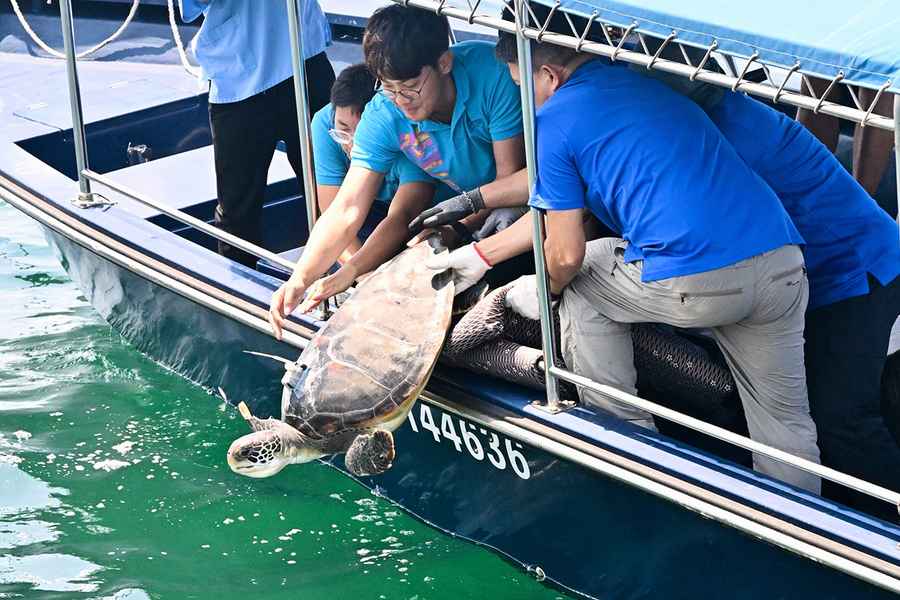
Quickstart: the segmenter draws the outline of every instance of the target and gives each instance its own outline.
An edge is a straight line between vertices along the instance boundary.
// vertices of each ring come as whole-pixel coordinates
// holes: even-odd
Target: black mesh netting
[[[633,339],[639,389],[652,389],[654,398],[669,400],[665,403],[694,414],[740,410],[733,379],[721,355],[713,344],[708,345],[699,340],[695,341],[669,327],[651,324],[636,324],[633,328]],[[520,316],[505,306],[505,297],[510,285],[491,292],[460,319],[452,329],[443,354],[443,362],[541,390],[544,386],[540,322]],[[574,389],[567,384],[561,389],[564,397],[575,398]],[[559,332],[559,317],[557,312],[555,319]]]
[[[642,396],[693,416],[724,426],[742,427],[743,413],[732,375],[714,341],[669,326],[654,324],[634,324],[632,331],[635,364],[638,374],[638,390]],[[543,360],[540,323],[517,314],[505,306],[505,297],[511,284],[492,291],[460,318],[452,329],[442,355],[442,362],[480,373],[490,375],[538,390],[544,390]],[[900,443],[900,351],[888,357],[882,381],[882,411],[894,436]],[[563,382],[560,395],[568,399],[576,399],[574,387]],[[559,315],[555,311],[556,332],[560,332]]]

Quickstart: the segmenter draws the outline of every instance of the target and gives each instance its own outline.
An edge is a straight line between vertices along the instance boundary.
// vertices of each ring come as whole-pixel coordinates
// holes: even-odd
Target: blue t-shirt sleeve
[[[571,210],[585,207],[585,199],[584,184],[579,174],[576,163],[560,130],[539,122],[538,129],[540,133],[537,139],[537,159],[538,171],[532,196],[529,205],[548,210]]]
[[[183,22],[188,23],[192,22],[200,16],[209,5],[212,0],[205,2],[201,2],[197,0],[179,0],[179,9]]]
[[[489,130],[492,141],[501,141],[521,134],[523,130],[520,90],[509,75],[507,68],[505,64],[494,79],[493,89],[489,95],[489,104],[485,111],[489,119]]]
[[[388,111],[388,107],[378,106],[381,100],[380,96],[376,96],[366,107],[355,133],[353,147],[351,154],[351,166],[359,166],[379,173],[386,174],[401,155],[398,138],[399,134]]]
[[[349,160],[340,145],[333,140],[327,132],[332,127],[330,104],[316,113],[312,120],[311,129],[316,178],[318,183],[324,185],[341,186],[349,168]]]

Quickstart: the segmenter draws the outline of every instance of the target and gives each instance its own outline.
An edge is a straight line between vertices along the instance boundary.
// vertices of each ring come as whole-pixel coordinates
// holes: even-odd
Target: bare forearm
[[[547,228],[547,235],[544,245],[547,269],[550,279],[550,285],[552,293],[559,294],[576,276],[582,267],[585,255],[586,246],[583,219],[583,211],[578,209],[559,211],[548,211],[546,220]]]
[[[496,265],[528,251],[532,250],[531,221],[531,214],[527,213],[509,227],[477,243],[478,250],[491,265]]]
[[[521,206],[527,204],[529,196],[527,169],[522,169],[513,174],[480,187],[484,203],[487,208],[495,208]]]
[[[547,270],[549,275],[551,291],[555,294],[560,294],[567,285],[574,279],[580,269],[572,265],[561,262],[548,253],[547,260]]]
[[[346,247],[353,241],[366,215],[357,207],[349,207],[344,210],[327,210],[317,222],[308,240],[301,257],[294,271],[293,277],[297,278],[309,285],[329,269],[337,260]]]
[[[411,218],[406,214],[388,214],[376,228],[359,250],[353,256],[348,262],[346,266],[352,269],[356,275],[361,275],[374,270],[397,253],[405,244],[409,236],[407,224]]]

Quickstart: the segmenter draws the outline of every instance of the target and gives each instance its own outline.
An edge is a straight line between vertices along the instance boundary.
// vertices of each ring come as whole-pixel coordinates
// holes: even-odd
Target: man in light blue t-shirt
[[[402,248],[410,236],[407,225],[412,218],[432,203],[436,187],[443,188],[436,180],[401,156],[394,161],[375,197],[370,199],[368,208],[363,202],[357,205],[360,209],[348,227],[331,240],[337,245],[346,244],[337,261],[342,265],[334,274],[318,279],[309,289],[301,310],[308,311],[319,303],[349,288],[358,276],[372,271]],[[354,135],[365,107],[373,98],[375,81],[364,63],[345,68],[339,75],[331,89],[331,102],[314,115],[311,125],[319,207],[323,217],[315,224],[314,231],[331,223],[329,211],[347,175]]]
[[[291,52],[286,3],[282,1],[249,2],[245,0],[178,0],[183,20],[190,23],[203,14],[204,23],[190,45],[201,68],[201,77],[209,82],[209,113],[215,159],[218,203],[215,213],[216,225],[228,232],[258,245],[262,243],[261,217],[268,170],[278,141],[283,139],[287,148],[287,155],[296,174],[301,177],[300,144],[292,75]],[[326,104],[334,73],[324,50],[331,41],[330,27],[317,0],[298,0],[304,36],[303,56],[306,62],[310,109],[314,112]],[[219,253],[249,266],[255,266],[257,258],[220,241]]]
[[[275,329],[296,306],[306,290],[336,259],[344,248],[333,240],[361,210],[366,210],[381,186],[385,176],[399,159],[406,158],[423,172],[459,194],[523,170],[525,164],[519,93],[506,68],[495,59],[492,44],[485,42],[465,42],[449,47],[449,24],[446,18],[417,9],[393,5],[377,10],[367,24],[363,45],[368,68],[380,81],[380,93],[367,105],[354,137],[350,168],[329,211],[338,210],[328,226],[315,229],[290,280],[273,295],[270,314]],[[479,211],[442,232],[448,245],[471,239],[474,232],[496,225],[488,211]]]

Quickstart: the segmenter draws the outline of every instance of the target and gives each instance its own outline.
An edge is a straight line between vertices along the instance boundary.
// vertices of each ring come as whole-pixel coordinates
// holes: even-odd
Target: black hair
[[[417,78],[424,66],[436,66],[441,55],[448,50],[450,29],[447,18],[428,11],[393,4],[389,6],[378,9],[369,20],[364,33],[363,44],[365,59],[371,73],[378,78],[399,81]]]
[[[534,71],[547,64],[559,66],[565,65],[574,59],[579,53],[573,49],[546,42],[538,42],[534,40],[529,40],[532,52],[532,63]],[[518,64],[518,59],[516,34],[500,31],[495,49],[495,53],[498,59],[505,63]],[[564,14],[557,9],[553,14],[546,31],[566,34],[572,31]],[[551,8],[537,3],[531,3],[531,8],[540,28],[547,21]],[[576,28],[587,26],[587,20],[576,15],[569,15]],[[515,22],[514,15],[508,7],[504,7],[501,17],[506,21]]]
[[[356,113],[361,114],[365,106],[373,97],[375,93],[375,80],[365,64],[360,63],[347,67],[339,74],[331,88],[330,101],[333,107],[351,107]]]

